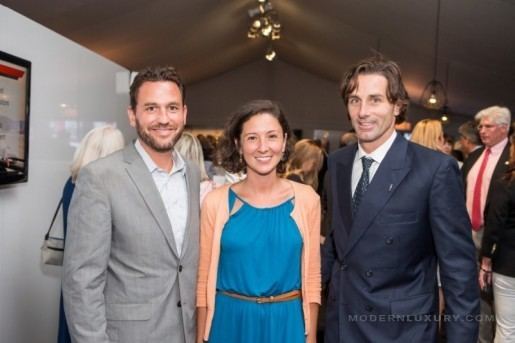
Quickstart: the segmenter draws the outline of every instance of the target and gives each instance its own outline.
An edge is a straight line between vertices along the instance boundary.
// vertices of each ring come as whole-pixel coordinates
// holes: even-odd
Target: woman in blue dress
[[[222,164],[230,172],[237,173],[245,170],[247,177],[241,182],[216,189],[207,195],[201,211],[201,233],[199,271],[197,294],[198,320],[197,342],[222,343],[295,343],[316,342],[316,326],[321,288],[319,243],[320,237],[320,204],[318,196],[311,187],[281,178],[290,150],[291,131],[282,111],[274,102],[267,100],[255,100],[244,105],[234,113],[226,126],[220,149]]]

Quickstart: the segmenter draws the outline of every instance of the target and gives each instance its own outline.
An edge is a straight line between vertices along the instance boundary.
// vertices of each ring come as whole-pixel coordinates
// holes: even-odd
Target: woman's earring
[[[240,164],[243,164],[243,158],[241,152],[239,155],[239,160]]]

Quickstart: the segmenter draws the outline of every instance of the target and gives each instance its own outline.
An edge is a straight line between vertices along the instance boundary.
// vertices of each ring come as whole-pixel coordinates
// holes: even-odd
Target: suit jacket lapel
[[[188,210],[184,238],[183,245],[181,251],[181,255],[184,255],[189,243],[191,234],[191,219],[192,209],[196,207],[193,201],[198,201],[198,199],[191,194],[192,190],[192,169],[189,162],[185,160],[185,169],[186,169],[185,173],[187,192]]]
[[[505,174],[508,169],[509,163],[510,142],[509,141],[505,147],[502,152],[500,157],[494,169],[489,186],[488,191],[488,195],[487,195],[485,208],[488,208],[492,195],[492,190],[494,186],[495,182],[494,181],[499,179]]]
[[[509,140],[507,144],[505,147],[502,152],[498,162],[495,167],[493,174],[492,180],[502,177],[507,170],[508,169],[509,161],[509,156],[510,144]]]
[[[127,164],[126,169],[135,186],[138,190],[153,217],[154,217],[168,244],[175,255],[179,257],[176,246],[171,225],[164,205],[155,184],[151,174],[149,172],[147,167],[132,144],[124,149],[124,157]]]
[[[376,217],[383,208],[401,182],[411,169],[411,160],[407,153],[408,143],[402,136],[397,135],[396,139],[384,158],[369,185],[367,191],[362,199],[357,213],[352,223],[350,236],[344,254],[348,254],[352,248],[373,223]]]
[[[484,150],[484,147],[480,147],[472,152],[467,158],[464,162],[464,163],[462,167],[462,172],[464,184],[466,185],[467,179],[468,174],[473,166],[479,158]]]
[[[347,149],[346,153],[336,164],[336,169],[333,175],[335,180],[334,183],[336,184],[337,204],[340,208],[335,212],[340,214],[343,225],[343,233],[347,235],[349,234],[352,223],[352,197],[351,182],[353,163],[354,158],[357,148],[357,144],[354,149]]]

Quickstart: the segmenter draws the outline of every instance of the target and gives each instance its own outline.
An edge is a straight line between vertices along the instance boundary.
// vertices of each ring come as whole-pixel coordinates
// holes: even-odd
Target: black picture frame
[[[16,56],[0,51],[0,185],[24,182],[28,182],[29,140],[30,116],[30,93],[31,71],[31,62]]]

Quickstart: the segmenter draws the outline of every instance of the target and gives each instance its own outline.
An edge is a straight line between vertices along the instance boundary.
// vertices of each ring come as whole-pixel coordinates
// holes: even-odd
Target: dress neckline
[[[231,193],[239,200],[244,204],[254,209],[261,210],[269,210],[278,208],[283,206],[288,203],[292,203],[293,204],[295,198],[296,197],[292,196],[281,202],[275,205],[269,206],[258,206],[254,205],[236,193],[232,188],[233,187],[229,187],[229,192]]]

